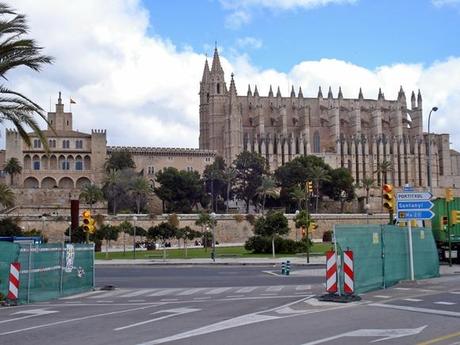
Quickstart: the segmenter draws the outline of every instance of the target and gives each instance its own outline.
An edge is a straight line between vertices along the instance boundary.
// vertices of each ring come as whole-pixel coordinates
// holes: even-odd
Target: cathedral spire
[[[231,73],[231,78],[230,87],[229,91],[231,96],[236,96],[237,94],[236,88],[234,80],[234,75],[235,74]]]
[[[255,89],[254,94],[255,97],[259,97],[259,93],[258,90],[257,85],[255,85]]]
[[[419,88],[417,98],[417,106],[420,110],[422,107],[422,96]]]
[[[281,95],[280,88],[278,85],[276,97],[283,97]]]
[[[299,87],[298,96],[299,98],[303,98],[303,93],[300,85]]]
[[[406,99],[404,91],[402,86],[401,84],[400,89],[398,93],[398,101],[405,103]]]
[[[268,96],[269,97],[273,97],[273,94],[272,85],[270,85]]]
[[[379,100],[383,100],[384,98],[383,94],[381,90],[381,88],[379,88],[378,99]]]
[[[295,92],[294,87],[292,84],[291,91],[290,97],[291,95],[291,97],[295,97]]]
[[[323,96],[321,86],[319,86],[318,95],[317,97],[321,99],[323,98]]]
[[[223,70],[221,65],[218,51],[216,45],[214,52],[213,60],[212,63],[211,72],[212,74],[219,73],[223,73]]]
[[[210,71],[207,57],[206,56],[205,64],[202,77],[202,83],[207,83],[209,78]]]
[[[329,86],[328,94],[328,98],[331,98],[332,100],[333,96],[331,86]]]
[[[247,96],[252,96],[252,93],[251,88],[249,83],[248,86]]]
[[[359,100],[363,100],[364,99],[362,91],[362,89],[360,86],[358,98]]]
[[[341,86],[339,86],[338,98],[341,99],[343,99],[343,94],[342,93]]]

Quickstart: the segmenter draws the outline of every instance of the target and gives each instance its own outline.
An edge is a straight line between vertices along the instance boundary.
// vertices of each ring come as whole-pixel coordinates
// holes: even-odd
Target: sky
[[[409,101],[412,90],[422,92],[426,131],[428,113],[434,105],[440,109],[432,115],[431,126],[433,133],[451,133],[452,148],[460,150],[460,126],[456,124],[460,116],[460,0],[174,0],[5,0],[19,12],[26,14],[30,28],[29,36],[37,40],[45,53],[54,57],[56,61],[38,73],[24,68],[17,69],[8,75],[5,85],[30,97],[48,111],[53,108],[60,90],[68,112],[70,96],[77,103],[72,105],[74,129],[89,133],[91,129],[107,129],[108,145],[167,147],[198,147],[199,123],[199,85],[206,56],[211,57],[217,44],[228,83],[232,72],[239,95],[246,94],[248,84],[257,85],[261,95],[266,95],[270,85],[279,86],[284,97],[289,95],[291,86],[302,87],[304,97],[315,97],[319,86],[326,90],[331,85],[335,98],[340,85],[345,98],[357,98],[360,86],[366,98],[376,99],[380,87],[388,99],[395,99],[401,85]]]

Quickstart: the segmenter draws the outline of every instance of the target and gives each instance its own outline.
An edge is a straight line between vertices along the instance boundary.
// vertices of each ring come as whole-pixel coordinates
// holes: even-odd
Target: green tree
[[[324,181],[330,181],[330,177],[328,169],[325,168],[321,166],[317,165],[318,166],[313,166],[311,169],[311,176],[313,183],[315,195],[315,213],[319,212],[318,211],[318,206],[319,202],[320,192],[321,183]]]
[[[175,237],[175,235],[177,228],[167,222],[163,222],[158,225],[150,228],[148,229],[147,236],[149,239],[153,239],[155,241],[160,239],[163,245],[163,258],[165,261],[166,257],[166,241],[171,239],[171,238]]]
[[[343,212],[344,204],[347,201],[352,201],[355,195],[354,186],[354,181],[351,175],[349,170],[345,168],[338,168],[330,171],[328,180],[325,180],[324,190],[326,195],[327,195],[334,200],[340,201],[341,205],[341,212]]]
[[[130,152],[126,150],[121,150],[123,151],[116,151],[111,153],[110,157],[106,160],[105,164],[105,168],[108,173],[112,170],[122,170],[127,168],[134,169],[135,169],[135,165],[134,161]]]
[[[361,182],[362,183],[362,187],[365,188],[366,194],[366,204],[370,203],[369,202],[369,199],[370,189],[374,187],[374,183],[375,183],[374,179],[369,177],[365,177]]]
[[[261,200],[261,204],[262,206],[261,211],[263,215],[264,213],[266,200],[267,196],[273,198],[277,198],[279,197],[279,193],[278,189],[276,185],[276,181],[270,176],[263,176],[261,185],[257,188],[257,194]]]
[[[28,34],[29,30],[25,16],[18,13],[7,5],[2,3],[0,6],[0,75],[4,81],[8,80],[6,75],[10,72],[19,67],[26,67],[36,71],[40,71],[43,65],[52,63],[53,58],[42,54],[42,47],[38,46],[35,40],[24,37]],[[7,121],[11,122],[16,128],[20,136],[29,147],[32,143],[26,129],[31,128],[36,136],[40,139],[46,149],[48,148],[47,140],[40,128],[37,121],[36,114],[48,124],[47,118],[42,108],[24,95],[9,89],[6,85],[0,83],[0,123]]]
[[[0,236],[22,236],[22,230],[17,223],[18,223],[18,220],[14,218],[10,217],[5,217],[7,218],[0,219]]]
[[[15,197],[14,193],[11,189],[10,187],[3,183],[0,183],[0,204],[4,207],[9,208],[14,206],[15,201]]]
[[[231,189],[232,186],[236,177],[236,170],[232,167],[227,167],[224,172],[224,176],[226,183],[226,212],[228,215],[229,211],[229,205]]]
[[[156,173],[156,180],[160,186],[154,188],[156,195],[165,203],[165,212],[173,212],[188,213],[200,203],[204,200],[205,195],[202,181],[197,171],[179,171],[171,166]]]
[[[93,184],[85,184],[82,189],[79,197],[84,200],[85,203],[90,205],[90,209],[92,213],[93,210],[93,205],[98,202],[104,200],[104,196],[102,191],[97,185]]]
[[[297,210],[301,210],[302,201],[306,200],[305,191],[301,188],[302,187],[296,186],[290,191],[289,195],[291,198],[295,200],[297,206]]]
[[[149,181],[142,176],[138,176],[132,180],[129,191],[132,196],[134,197],[136,205],[137,214],[139,214],[141,209],[142,201],[146,200],[147,197],[152,194],[152,189],[150,185]]]
[[[19,162],[17,158],[13,157],[6,162],[6,163],[3,170],[10,175],[10,185],[13,186],[14,184],[14,177],[16,174],[20,174],[22,171],[22,167]]]
[[[101,225],[96,231],[101,239],[106,241],[106,258],[108,258],[108,249],[110,245],[110,241],[115,241],[118,239],[119,235],[119,229],[118,227],[105,224]]]
[[[107,174],[104,179],[104,185],[102,189],[107,199],[111,205],[112,211],[115,215],[117,211],[118,199],[121,198],[124,193],[124,190],[122,186],[121,175],[120,171],[112,169]]]
[[[225,170],[227,169],[223,157],[217,156],[212,164],[206,166],[203,174],[203,178],[205,182],[206,192],[211,194],[211,210],[217,212],[217,200],[219,196],[223,199],[225,198],[225,193],[227,185],[226,181]]]
[[[392,171],[392,163],[389,161],[385,160],[377,164],[377,169],[372,173],[377,174],[377,180],[379,185],[381,185],[382,183],[381,184],[382,180],[384,185],[385,184],[387,183],[388,172]]]
[[[238,155],[233,164],[235,168],[236,172],[234,191],[237,197],[245,201],[246,205],[246,213],[249,213],[250,202],[257,194],[257,189],[262,185],[262,176],[267,173],[266,161],[259,153],[244,151]]]
[[[262,217],[258,218],[255,224],[254,229],[254,233],[257,235],[271,238],[272,246],[272,256],[275,257],[275,237],[277,236],[284,235],[289,233],[288,221],[282,212],[269,212],[266,217]]]
[[[185,226],[185,227],[178,229],[181,236],[179,237],[183,239],[185,251],[185,257],[188,257],[187,248],[187,243],[189,240],[191,241],[196,238],[201,236],[201,233],[198,232],[192,229],[188,226]]]

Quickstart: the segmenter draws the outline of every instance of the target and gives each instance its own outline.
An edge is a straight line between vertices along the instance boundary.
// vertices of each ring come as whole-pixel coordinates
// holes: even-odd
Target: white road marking
[[[115,328],[114,331],[118,331],[150,323],[161,320],[193,312],[199,311],[202,309],[188,308],[176,308],[178,309],[161,310],[151,314],[153,315],[163,313],[171,313],[171,314],[151,319],[136,323],[121,327]]]
[[[301,285],[297,286],[295,290],[297,291],[302,290],[311,290],[312,286],[310,285]]]
[[[211,295],[220,294],[231,289],[231,287],[222,287],[220,288],[215,288],[205,293],[208,295]]]
[[[113,303],[113,300],[97,300],[99,301],[95,301],[98,303]]]
[[[238,293],[249,293],[257,289],[257,287],[244,287],[240,289],[234,292]]]
[[[380,339],[375,340],[371,342],[378,342],[386,340],[419,334],[421,332],[428,326],[426,325],[418,328],[398,329],[361,329],[353,331],[340,334],[330,337],[321,339],[303,344],[304,345],[314,345],[322,343],[330,342],[330,341],[346,337],[379,337]]]
[[[157,289],[140,289],[136,291],[135,291],[125,294],[120,295],[117,297],[121,298],[132,297],[139,296],[145,294],[150,293],[156,290]]]
[[[278,292],[282,290],[284,286],[270,286],[272,287],[268,287],[265,291],[270,292]]]
[[[383,295],[376,295],[372,297],[386,299],[391,298],[391,296]]]
[[[437,301],[439,302],[433,302],[433,304],[444,305],[454,305],[457,303],[451,302]]]
[[[278,274],[274,272],[270,271],[261,271],[264,273],[276,276],[283,276],[280,274]]]
[[[73,322],[91,319],[106,316],[119,314],[136,311],[154,307],[158,305],[155,304],[151,305],[122,310],[120,311],[116,311],[98,314],[95,314],[76,318],[58,321],[24,328],[0,333],[0,335],[5,335],[19,333],[31,330],[49,327]]]
[[[261,312],[248,314],[237,317],[219,322],[206,326],[167,337],[150,341],[140,344],[141,345],[151,345],[160,344],[164,343],[188,338],[200,335],[212,333],[228,329],[247,325],[281,318],[284,316],[262,315],[260,314],[263,313],[272,312],[278,309],[284,308],[300,302],[306,299],[300,299],[282,306],[263,311]],[[292,316],[290,315],[285,317]]]
[[[204,290],[207,288],[191,288],[177,294],[177,296],[182,296],[191,295]]]
[[[393,289],[398,290],[407,291],[412,289],[410,288],[397,287]]]
[[[173,294],[180,291],[184,291],[183,290],[182,288],[170,288],[166,289],[162,289],[151,294],[148,294],[147,297],[160,296],[168,295]]]
[[[144,299],[141,299],[137,300],[128,300],[128,302],[132,303],[136,303],[145,302],[145,300]]]
[[[73,299],[82,298],[95,295],[100,294],[106,291],[101,290],[98,290],[96,291],[92,291],[84,293],[74,295],[61,298],[59,299],[62,300],[69,300]]]
[[[63,303],[67,304],[80,304],[84,302],[81,301],[67,301]]]
[[[456,312],[450,311],[440,310],[425,308],[421,308],[405,306],[394,305],[386,304],[373,303],[368,305],[371,306],[386,308],[402,310],[414,312],[426,313],[430,314],[441,315],[449,316],[460,317],[460,312]]]
[[[210,297],[196,297],[192,299],[196,300],[207,300],[212,298]]]
[[[423,301],[422,299],[406,298],[402,300],[405,300],[403,301],[414,302],[419,302]]]
[[[452,291],[448,293],[452,294],[459,294],[460,296],[460,291]]]
[[[25,316],[23,316],[5,320],[0,321],[0,325],[1,324],[9,322],[21,320],[33,317],[51,314],[56,313],[59,311],[55,311],[43,309],[28,309],[30,310],[25,310],[13,313],[10,315],[15,315],[28,314]]]
[[[170,298],[168,299],[162,299],[159,301],[166,302],[170,302],[168,301],[174,302],[172,301],[177,301],[180,299],[176,298]]]

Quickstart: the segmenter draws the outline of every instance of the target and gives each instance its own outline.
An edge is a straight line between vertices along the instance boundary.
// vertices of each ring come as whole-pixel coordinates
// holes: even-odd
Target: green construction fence
[[[0,246],[0,292],[3,296],[7,296],[10,264],[14,262],[20,262],[20,281],[18,301],[22,303],[40,302],[91,290],[94,286],[94,244],[65,244],[60,243],[50,244],[22,244],[3,242]]]
[[[335,225],[335,235],[339,255],[345,250],[353,250],[354,281],[355,293],[360,293],[388,287],[396,284],[400,281],[410,279],[410,270],[408,228],[390,225]],[[414,279],[425,279],[439,276],[439,259],[431,228],[412,228],[412,234],[414,265]],[[339,273],[343,281],[343,270],[339,268]]]

